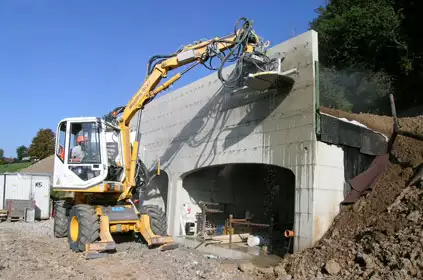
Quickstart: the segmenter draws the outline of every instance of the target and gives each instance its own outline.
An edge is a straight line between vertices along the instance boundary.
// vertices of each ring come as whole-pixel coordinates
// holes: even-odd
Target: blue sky
[[[247,0],[241,1],[145,1],[129,0],[125,1],[39,0],[0,0],[0,94],[3,120],[0,145],[5,151],[5,156],[16,156],[16,146],[29,145],[39,128],[50,128],[55,131],[57,123],[63,118],[77,116],[102,116],[114,107],[126,104],[141,84],[145,76],[147,60],[153,55],[171,53],[181,46],[203,38],[222,36],[232,32],[236,21],[240,17],[247,17],[254,20],[254,29],[274,45],[308,29],[308,24],[316,15],[314,11],[324,0],[302,0],[290,1],[276,0],[263,2]],[[210,73],[208,70],[194,71],[177,82],[175,89]]]

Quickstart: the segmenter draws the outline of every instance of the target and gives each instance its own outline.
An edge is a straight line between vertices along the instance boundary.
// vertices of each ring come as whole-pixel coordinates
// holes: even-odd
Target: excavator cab
[[[78,191],[81,190],[86,190],[100,184],[105,180],[108,174],[107,166],[108,166],[107,150],[104,144],[106,140],[105,125],[103,120],[93,117],[87,117],[83,118],[68,118],[61,121],[57,127],[56,148],[56,154],[54,162],[54,167],[53,188],[57,189]]]
[[[58,190],[103,192],[101,187],[106,183],[122,184],[124,177],[124,164],[122,160],[122,140],[120,129],[107,122],[103,119],[94,117],[86,117],[82,118],[68,118],[61,121],[57,127],[56,150],[56,156],[54,166],[54,172],[53,187]]]

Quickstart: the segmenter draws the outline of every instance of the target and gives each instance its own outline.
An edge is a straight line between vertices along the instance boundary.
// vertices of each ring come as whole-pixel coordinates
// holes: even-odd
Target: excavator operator
[[[72,148],[72,152],[71,161],[74,162],[80,162],[84,159],[87,144],[88,138],[84,136],[80,135],[77,139],[77,144],[76,146]]]

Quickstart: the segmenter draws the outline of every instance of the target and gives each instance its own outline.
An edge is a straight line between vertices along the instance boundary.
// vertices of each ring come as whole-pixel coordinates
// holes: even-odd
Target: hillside
[[[27,162],[22,162],[20,163],[15,163],[0,165],[0,174],[5,173],[11,172],[9,173],[11,173],[19,171],[25,168],[30,166],[33,163]]]
[[[54,156],[52,155],[48,157],[37,162],[33,164],[30,162],[25,162],[8,164],[0,165],[0,174],[10,172],[8,173],[19,172],[17,171],[24,173],[47,173],[51,174],[53,173],[54,165]]]

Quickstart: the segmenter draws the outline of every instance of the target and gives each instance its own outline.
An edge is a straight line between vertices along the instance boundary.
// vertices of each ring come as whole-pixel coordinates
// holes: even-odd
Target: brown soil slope
[[[408,182],[413,174],[413,168],[423,162],[423,142],[406,137],[398,136],[395,141],[390,156],[390,162],[387,169],[373,188],[372,192],[363,197],[352,206],[347,207],[342,210],[327,233],[314,247],[284,259],[280,266],[295,279],[311,279],[323,277],[325,279],[408,279],[423,278],[423,254],[419,254],[423,248],[422,216],[423,212],[423,193],[418,187],[407,187]],[[332,115],[358,121],[375,130],[390,136],[393,130],[393,121],[391,117],[366,114],[354,114],[326,108],[321,108],[321,112]],[[423,115],[415,118],[405,118],[399,119],[401,129],[406,131],[423,134]]]
[[[392,134],[393,130],[393,118],[389,116],[382,116],[369,114],[365,113],[355,114],[335,109],[323,107],[320,107],[320,112],[334,116],[340,118],[345,118],[352,121],[353,120],[357,121],[365,125],[370,128],[385,134],[388,136]],[[423,115],[411,118],[399,118],[399,124],[402,130],[415,133],[423,134]]]
[[[54,165],[54,155],[52,155],[48,157],[43,159],[32,165],[20,171],[20,172],[25,173],[47,173],[51,174],[53,173]]]

